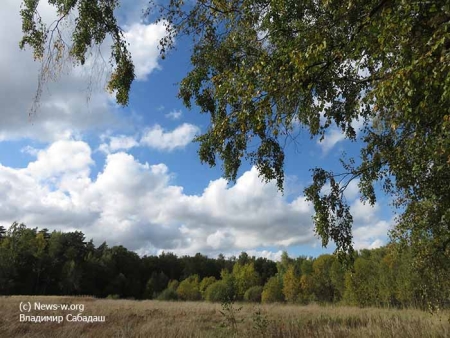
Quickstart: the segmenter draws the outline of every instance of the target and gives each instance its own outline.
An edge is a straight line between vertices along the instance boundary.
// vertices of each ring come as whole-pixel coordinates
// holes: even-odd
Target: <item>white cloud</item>
[[[322,141],[318,140],[317,143],[321,146],[322,150],[325,154],[329,152],[336,144],[344,140],[345,138],[345,134],[340,130],[336,128],[334,128],[329,130]]]
[[[347,186],[344,192],[344,194],[347,200],[355,200],[359,195],[359,189],[358,185],[359,183],[359,179],[353,179]]]
[[[327,132],[324,137],[323,141],[317,140],[317,144],[321,147],[324,154],[326,154],[338,144],[346,139],[346,136],[342,130],[336,127],[331,127]],[[355,131],[356,135],[360,134],[364,125],[364,121],[363,117],[358,119],[352,119],[351,125]],[[322,117],[323,124],[326,118]]]
[[[180,119],[182,115],[182,111],[180,110],[174,110],[170,112],[166,114],[165,113],[165,117],[170,119],[172,120],[176,120]]]
[[[90,146],[82,141],[62,140],[37,153],[37,159],[24,168],[16,169],[0,166],[0,185],[1,189],[0,220],[2,224],[12,223],[15,219],[32,226],[66,230],[80,229],[90,238],[115,244],[120,243],[131,249],[147,252],[151,250],[163,250],[189,254],[200,252],[214,254],[246,250],[255,250],[269,246],[284,247],[288,245],[307,244],[314,240],[311,222],[311,208],[301,196],[289,204],[273,184],[262,184],[254,167],[239,178],[234,186],[229,187],[224,179],[212,180],[200,195],[185,195],[182,187],[171,184],[171,174],[164,164],[151,165],[137,161],[133,156],[122,152],[107,155],[105,166],[94,180],[90,178],[90,168],[93,164]],[[262,255],[271,255],[263,251]]]
[[[391,223],[384,221],[379,221],[372,224],[363,226],[355,228],[353,233],[354,235],[355,249],[364,249],[362,248],[372,249],[377,248],[386,244],[386,236],[391,227]]]
[[[138,145],[138,144],[135,138],[133,137],[121,135],[119,136],[110,138],[110,144],[109,146],[112,151],[123,150],[127,150],[132,148]]]
[[[283,255],[283,250],[279,250],[275,252],[267,250],[255,250],[251,249],[253,250],[247,250],[246,253],[247,253],[249,257],[255,256],[257,258],[259,257],[266,258],[273,261],[277,262],[281,261],[282,253]],[[228,258],[232,257],[230,256],[238,257],[242,253],[236,251],[225,256]]]
[[[116,17],[118,17],[119,23],[121,25],[127,25],[139,22],[143,23],[145,18],[143,16],[144,12],[143,11],[147,9],[149,5],[149,0],[120,0],[120,6],[115,12]]]
[[[171,131],[165,131],[160,125],[156,125],[146,130],[140,141],[140,143],[154,149],[171,151],[178,148],[183,148],[189,144],[200,130],[197,126],[191,124],[185,123]]]
[[[213,248],[215,250],[225,250],[234,244],[235,240],[234,236],[231,234],[227,232],[223,231],[219,229],[214,233],[209,235],[206,239],[206,244]]]
[[[157,24],[147,24],[135,23],[126,29],[125,38],[130,45],[129,48],[135,68],[136,80],[146,80],[149,74],[154,70],[160,68],[158,64],[159,53],[158,46],[160,39],[164,37],[166,33],[164,22],[161,22]]]
[[[108,154],[103,168],[95,178],[91,178],[91,167],[95,164],[91,158],[92,152],[87,142],[73,140],[61,140],[37,152],[37,158],[24,168],[14,169],[0,165],[0,224],[9,224],[16,220],[33,227],[66,230],[80,230],[98,243],[107,240],[111,245],[120,244],[142,253],[155,253],[159,250],[171,251],[180,254],[193,254],[200,252],[213,256],[219,253],[231,254],[245,250],[252,255],[275,258],[287,247],[302,245],[312,245],[318,241],[314,235],[311,217],[313,209],[303,196],[299,195],[289,203],[273,183],[263,184],[255,167],[243,173],[231,187],[223,178],[211,181],[200,195],[185,195],[182,186],[172,185],[172,175],[166,165],[141,163],[132,156],[123,152]],[[384,243],[389,223],[378,218],[376,208],[371,211],[359,202],[354,202],[351,209],[355,214],[354,240],[356,248],[375,247]],[[279,252],[274,252],[264,249],[270,247]]]
[[[114,109],[108,96],[104,91],[102,83],[96,88],[88,89],[89,79],[93,72],[88,73],[82,70],[89,68],[78,67],[72,72],[63,72],[57,82],[51,82],[44,86],[37,114],[30,119],[29,113],[33,98],[36,93],[40,66],[40,62],[34,62],[32,50],[28,45],[25,51],[20,50],[18,44],[22,36],[20,12],[21,1],[11,0],[3,0],[0,15],[0,21],[6,29],[0,30],[0,42],[2,49],[0,56],[0,71],[3,75],[0,80],[0,98],[3,106],[0,112],[0,140],[30,138],[42,141],[52,141],[67,137],[68,131],[79,131],[94,130],[108,126],[116,126],[126,123],[111,113]],[[56,16],[55,8],[49,5],[47,1],[40,1],[39,12],[45,22],[50,24]],[[73,66],[69,61],[68,68]],[[86,102],[90,94],[90,101]]]
[[[167,131],[157,124],[144,130],[141,136],[130,136],[124,135],[112,136],[110,131],[100,136],[101,143],[98,150],[108,154],[123,150],[128,150],[135,147],[140,147],[144,146],[163,151],[169,151],[186,147],[193,139],[196,134],[200,131],[198,127],[194,125],[185,123],[171,131]]]
[[[29,154],[30,155],[36,157],[39,151],[39,150],[29,145],[28,145],[24,147],[20,150],[23,153]]]
[[[372,223],[377,220],[376,218],[379,210],[379,206],[376,202],[374,206],[372,206],[367,202],[362,202],[359,198],[351,204],[350,209],[354,220],[358,223]]]
[[[139,145],[139,144],[135,137],[131,136],[121,135],[117,136],[109,136],[109,144],[105,143],[103,143],[99,146],[99,150],[103,152],[108,154],[114,152],[116,152],[122,150],[128,150],[134,147],[140,146]],[[107,136],[102,135],[101,139],[106,140]]]
[[[281,257],[283,253],[283,251],[281,250],[274,252],[266,250],[259,251],[255,250],[248,250],[247,252],[249,256],[252,256],[266,258],[273,261],[281,261]]]
[[[91,149],[87,144],[81,141],[74,141],[63,140],[53,143],[49,148],[37,152],[37,160],[29,164],[26,171],[35,178],[40,179],[45,179],[58,177],[62,174],[66,175],[69,174],[88,176],[89,172],[89,166],[94,163],[91,158]]]

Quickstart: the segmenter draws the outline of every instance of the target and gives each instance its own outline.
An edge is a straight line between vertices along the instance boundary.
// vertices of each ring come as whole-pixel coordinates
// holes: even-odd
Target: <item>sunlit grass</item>
[[[225,316],[219,312],[223,309],[221,305],[202,302],[166,302],[98,299],[87,297],[48,297],[15,296],[11,297],[0,297],[0,337],[160,337],[228,337],[232,336],[243,337],[425,337],[450,337],[449,313],[432,314],[412,309],[407,310],[326,306],[313,305],[303,306],[279,304],[264,305],[235,304],[234,308],[243,307],[236,314],[237,328],[234,332],[227,323]],[[65,320],[61,324],[49,322],[37,323],[20,323],[19,318],[19,305],[21,301],[54,304],[68,303],[84,304],[83,316],[105,316],[106,323],[89,323],[69,322]],[[59,315],[65,316],[74,312],[52,311],[32,311],[26,315],[36,316]]]

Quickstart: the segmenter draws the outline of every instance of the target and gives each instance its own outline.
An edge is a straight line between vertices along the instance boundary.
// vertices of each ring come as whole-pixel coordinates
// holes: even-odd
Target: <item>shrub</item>
[[[208,287],[216,282],[216,278],[214,277],[206,277],[200,282],[199,289],[201,294],[203,298],[204,300],[205,298],[205,294],[206,290]]]
[[[244,299],[245,301],[254,302],[261,302],[261,296],[263,291],[263,287],[261,286],[253,286],[246,291],[244,295]]]
[[[198,275],[194,275],[187,278],[180,283],[176,291],[180,299],[185,300],[194,301],[199,300],[201,299],[201,295],[199,289],[199,279]]]
[[[107,299],[120,299],[120,296],[117,294],[109,294],[107,297]]]
[[[262,296],[261,297],[262,302],[266,303],[275,302],[280,302],[284,301],[284,297],[282,291],[283,287],[282,282],[278,276],[273,276],[268,280],[263,289]]]
[[[176,280],[170,280],[168,284],[167,288],[174,290],[178,290],[177,289],[179,285],[180,284],[178,280],[174,279]]]
[[[214,302],[224,302],[232,300],[234,297],[234,291],[232,287],[226,282],[222,280],[221,280],[212,284],[206,289],[205,294],[205,298],[207,301]]]
[[[164,301],[173,301],[178,300],[178,295],[176,291],[172,288],[168,288],[164,290],[163,290],[161,294],[157,297],[157,300]]]

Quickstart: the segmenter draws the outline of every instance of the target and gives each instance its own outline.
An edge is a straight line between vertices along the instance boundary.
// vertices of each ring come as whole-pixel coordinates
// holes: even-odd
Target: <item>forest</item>
[[[174,253],[162,253],[158,256],[142,256],[122,246],[109,247],[106,242],[96,247],[92,240],[88,241],[81,231],[68,232],[41,230],[15,222],[7,229],[0,227],[0,295],[88,295],[101,298],[112,298],[205,301],[215,302],[240,301],[269,303],[273,302],[335,304],[405,308],[410,307],[428,309],[430,296],[424,293],[432,287],[437,290],[433,305],[448,309],[449,287],[434,285],[432,280],[411,265],[410,249],[393,243],[387,246],[371,250],[365,249],[355,252],[354,263],[350,268],[334,255],[324,254],[315,258],[306,256],[290,257],[285,251],[279,262],[253,257],[243,251],[239,256],[226,258],[221,254],[215,259],[198,253],[194,256],[177,257]]]

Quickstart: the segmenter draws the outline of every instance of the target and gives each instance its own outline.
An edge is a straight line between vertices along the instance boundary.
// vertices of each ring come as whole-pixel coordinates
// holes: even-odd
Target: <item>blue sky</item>
[[[23,222],[29,226],[67,231],[81,230],[98,244],[105,240],[112,245],[121,244],[142,254],[155,254],[164,250],[182,254],[204,253],[214,257],[219,253],[230,255],[246,250],[249,254],[277,259],[284,249],[292,255],[316,255],[333,250],[332,246],[325,250],[314,235],[312,221],[312,206],[305,201],[302,191],[311,181],[309,169],[317,166],[340,171],[339,157],[344,150],[349,156],[357,156],[360,144],[346,141],[337,129],[331,129],[322,143],[310,138],[306,130],[299,129],[295,142],[286,147],[286,174],[285,195],[280,195],[273,182],[264,185],[250,164],[244,162],[235,185],[222,179],[220,167],[213,168],[201,164],[197,156],[198,144],[191,142],[193,137],[207,129],[210,117],[200,114],[195,106],[189,112],[177,98],[178,84],[189,69],[190,41],[176,40],[177,47],[163,62],[159,57],[157,43],[164,33],[164,27],[141,21],[140,14],[147,1],[124,1],[119,13],[136,67],[137,81],[133,84],[128,108],[117,107],[112,96],[104,91],[105,65],[91,58],[85,67],[67,68],[57,81],[45,86],[38,112],[29,119],[28,113],[37,87],[39,63],[33,62],[32,51],[20,51],[17,44],[21,37],[20,1],[5,0],[0,15],[0,43],[3,47],[0,57],[0,93],[2,105],[0,112],[0,224],[7,227],[14,221]],[[374,208],[360,203],[356,183],[349,187],[347,194],[355,220],[354,240],[356,248],[373,248],[386,243],[388,230],[392,223],[392,212],[385,197],[381,197]],[[54,10],[43,2],[38,10],[48,23],[55,16]],[[99,48],[103,55],[108,55],[108,44]],[[88,90],[89,80],[94,85]]]

